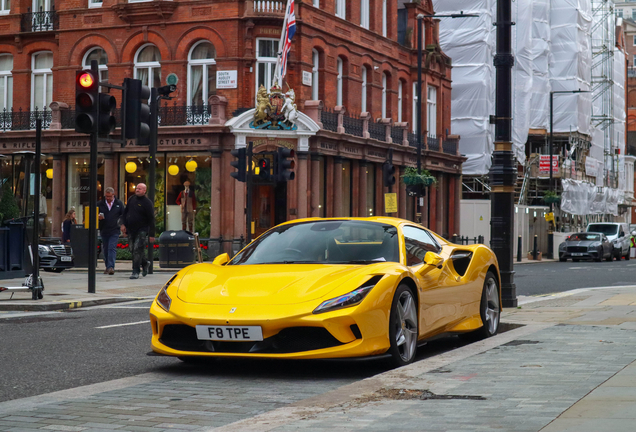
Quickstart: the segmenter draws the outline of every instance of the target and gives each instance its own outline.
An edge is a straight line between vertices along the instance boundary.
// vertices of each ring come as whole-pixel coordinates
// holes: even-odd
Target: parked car
[[[62,244],[60,238],[40,238],[39,245],[40,268],[46,271],[55,272],[59,273],[66,269],[74,268],[74,257],[71,246],[67,244]]]
[[[588,225],[586,231],[605,234],[612,244],[613,248],[613,256],[619,261],[624,256],[626,260],[630,260],[630,243],[629,228],[626,223],[612,222],[608,222],[604,223],[592,223]]]
[[[561,243],[559,247],[559,261],[564,262],[570,257],[575,263],[582,259],[592,259],[599,262],[603,259],[612,261],[614,251],[613,246],[606,235],[601,233],[583,232],[573,234],[567,237],[565,242]]]

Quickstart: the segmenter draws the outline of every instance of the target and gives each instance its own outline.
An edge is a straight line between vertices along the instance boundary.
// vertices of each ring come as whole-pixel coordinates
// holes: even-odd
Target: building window
[[[9,14],[10,12],[10,0],[0,0],[0,14]]]
[[[623,9],[621,8],[617,8],[616,11],[616,16],[622,18],[623,16]]]
[[[107,70],[108,57],[106,53],[103,49],[98,47],[93,49],[86,54],[84,58],[83,65],[84,69],[91,69],[91,60],[97,60],[98,64],[99,72],[99,80],[102,82],[108,82],[108,68]],[[108,91],[105,87],[101,87],[101,91],[107,92]]]
[[[633,35],[633,45],[636,46],[636,35]]]
[[[269,92],[271,86],[276,66],[277,56],[279,41],[275,39],[257,39],[256,60],[257,60],[256,67],[257,74],[256,79],[256,84],[255,95],[262,84]]]
[[[436,108],[437,96],[436,88],[431,86],[427,87],[427,117],[428,135],[433,137],[437,136],[436,128],[437,118],[437,112]]]
[[[13,103],[13,84],[12,79],[13,59],[13,55],[0,55],[0,111],[7,110],[11,110]]]
[[[363,65],[362,70],[362,79],[361,100],[361,112],[367,112],[367,67]]]
[[[312,100],[319,100],[319,54],[317,50],[313,49],[312,52]]]
[[[636,9],[632,9],[632,20],[636,20]]]
[[[52,101],[53,79],[51,67],[53,67],[53,56],[52,52],[40,52],[32,55],[32,69],[31,92],[31,109],[46,109]]]
[[[141,80],[143,85],[151,87],[161,87],[161,66],[159,62],[161,61],[161,55],[159,49],[150,43],[141,47],[136,54],[134,64],[135,78]]]
[[[89,0],[88,5],[89,8],[97,8],[102,6],[103,2],[103,0]]]
[[[403,81],[399,79],[398,86],[398,111],[397,122],[402,122],[403,110]]]
[[[32,11],[35,12],[46,12],[51,11],[52,1],[53,0],[33,0],[32,5]]]
[[[313,0],[313,6],[317,8],[321,7],[320,6],[320,1],[318,0]]]
[[[417,86],[417,82],[414,82],[412,86],[412,94],[413,92],[412,101],[413,101],[412,106],[412,131],[414,132],[418,132],[416,131],[417,125],[417,119],[418,103]]]
[[[366,28],[364,29],[369,29],[370,22],[369,17],[369,0],[361,0],[360,5],[361,5],[361,9],[360,14],[361,14],[360,23],[361,27]]]
[[[387,12],[387,0],[382,0],[382,36],[387,37],[387,32],[388,26],[387,19],[388,21]]]
[[[387,118],[387,74],[383,72],[382,77],[382,95],[381,118]]]
[[[335,11],[335,15],[340,18],[345,19],[346,19],[346,0],[336,0]]]
[[[337,95],[336,106],[343,106],[343,61],[340,57],[337,60]]]
[[[193,46],[189,53],[188,64],[188,91],[187,98],[189,106],[200,106],[207,105],[209,97],[216,94],[216,64],[215,60],[216,53],[215,48],[210,42],[202,41]]]

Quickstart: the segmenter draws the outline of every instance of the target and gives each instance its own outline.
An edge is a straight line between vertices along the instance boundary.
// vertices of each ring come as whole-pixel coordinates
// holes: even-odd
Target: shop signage
[[[302,84],[306,86],[311,86],[312,82],[312,76],[311,72],[307,71],[302,71]]]
[[[343,152],[348,153],[354,154],[358,154],[360,153],[360,149],[355,147],[345,145],[343,148]]]
[[[34,149],[35,147],[35,142],[3,142],[2,144],[2,148],[5,149],[13,149],[17,150],[28,149]]]
[[[550,155],[540,155],[539,174],[549,174],[550,170],[550,165],[549,163],[550,159]],[[552,155],[552,168],[553,174],[557,173],[559,169],[559,164],[558,155]]]
[[[237,88],[237,70],[226,70],[224,71],[217,71],[216,80],[216,89],[233,89]]]
[[[322,142],[320,143],[320,147],[321,149],[330,150],[338,150],[338,148],[337,144],[333,143]]]
[[[263,137],[256,138],[252,138],[248,137],[246,142],[252,142],[254,148],[268,144],[280,147],[283,147],[291,149],[296,149],[296,140],[290,139],[281,139],[273,137],[269,138],[261,138]]]

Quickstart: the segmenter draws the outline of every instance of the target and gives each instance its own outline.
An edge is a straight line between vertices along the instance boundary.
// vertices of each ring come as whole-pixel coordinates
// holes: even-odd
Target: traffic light
[[[125,139],[137,139],[137,145],[147,145],[150,134],[150,109],[147,102],[150,97],[150,87],[142,85],[141,80],[136,79],[124,78],[124,86],[126,90],[126,94],[125,107],[126,107],[125,130]]]
[[[76,100],[75,123],[75,131],[81,133],[90,134],[94,132],[95,123],[97,115],[97,107],[99,99],[98,78],[92,71],[78,71],[76,75]]]
[[[246,148],[241,148],[239,149],[235,149],[231,151],[231,155],[238,159],[231,162],[231,166],[236,167],[238,171],[230,173],[231,176],[241,182],[246,182],[246,171],[247,167],[246,162]]]
[[[266,158],[263,158],[258,160],[258,178],[262,181],[267,182],[272,180],[270,165],[270,160]]]
[[[394,185],[396,181],[395,175],[395,168],[394,166],[391,162],[387,161],[383,164],[383,183],[385,187],[389,187]]]
[[[108,135],[115,129],[116,125],[116,118],[112,113],[116,106],[116,101],[115,97],[110,95],[106,93],[99,93],[99,134],[104,135]]]
[[[282,147],[277,149],[275,156],[275,173],[274,178],[276,182],[285,182],[290,180],[294,180],[295,176],[293,169],[295,168],[295,164],[294,160],[295,154],[294,150]]]

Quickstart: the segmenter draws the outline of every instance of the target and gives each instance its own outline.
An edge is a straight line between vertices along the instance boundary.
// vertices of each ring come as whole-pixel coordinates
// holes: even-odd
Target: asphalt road
[[[523,264],[514,266],[515,273],[514,280],[516,285],[517,295],[524,295],[528,296],[562,292],[582,288],[631,285],[636,285],[636,260],[622,261],[602,262],[581,261],[575,263],[571,261],[563,262],[552,262]]]

